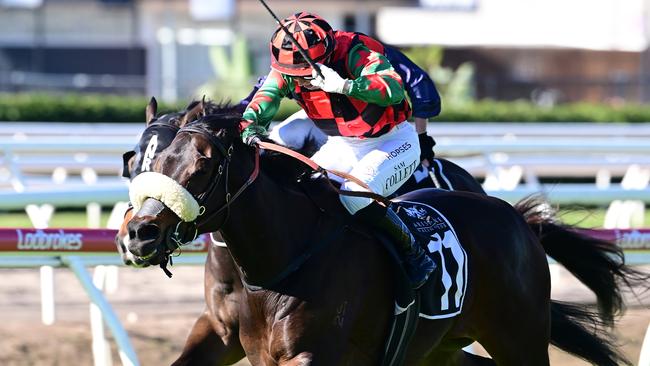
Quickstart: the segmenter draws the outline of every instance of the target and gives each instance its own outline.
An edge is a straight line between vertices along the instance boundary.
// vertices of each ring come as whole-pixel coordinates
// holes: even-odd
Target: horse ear
[[[201,101],[193,100],[185,107],[185,110],[186,112],[190,110],[196,106]]]
[[[154,119],[156,115],[157,111],[157,103],[156,98],[152,97],[149,102],[145,110],[146,119],[145,120],[147,125],[149,125]]]
[[[195,103],[197,104],[193,107],[181,118],[179,127],[183,128],[187,123],[192,121],[196,119],[196,117],[203,113],[204,113],[204,104],[202,100],[201,102]]]

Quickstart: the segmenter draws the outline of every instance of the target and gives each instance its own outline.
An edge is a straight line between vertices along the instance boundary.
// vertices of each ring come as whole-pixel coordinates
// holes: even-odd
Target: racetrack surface
[[[88,300],[76,278],[71,271],[64,269],[55,269],[56,323],[50,326],[43,325],[40,320],[40,282],[38,269],[0,269],[0,353],[0,365],[9,366],[38,365],[93,365],[92,359]],[[169,365],[181,351],[185,339],[194,321],[203,308],[203,268],[197,266],[173,267],[174,278],[168,279],[159,268],[135,269],[121,267],[119,271],[119,286],[116,292],[107,296],[128,331],[142,365]],[[636,364],[645,332],[650,320],[650,299],[644,299],[642,304],[632,296],[628,296],[629,309],[624,317],[618,322],[617,337],[625,354]],[[553,289],[553,299],[593,303],[594,297],[564,270],[555,270]],[[552,365],[575,366],[587,364],[552,348]],[[113,364],[120,365],[119,358],[112,342],[113,350]],[[244,361],[237,365],[249,365]]]

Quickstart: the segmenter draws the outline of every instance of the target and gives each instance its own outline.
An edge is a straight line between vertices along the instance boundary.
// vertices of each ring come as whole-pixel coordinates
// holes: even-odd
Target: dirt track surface
[[[0,366],[42,365],[71,365],[80,366],[93,364],[89,323],[89,302],[81,286],[71,271],[64,269],[55,269],[56,323],[48,327],[41,323],[40,286],[38,269],[0,269],[0,359]],[[190,328],[203,308],[203,267],[173,267],[174,277],[168,280],[159,268],[143,269],[120,268],[118,279],[119,286],[116,292],[107,296],[128,331],[142,365],[168,365],[179,355]],[[644,306],[631,296],[628,300],[630,308],[622,319],[618,322],[617,337],[625,354],[636,364],[645,332],[650,320],[649,300],[644,300]],[[593,296],[564,271],[554,271],[561,275],[554,276],[553,298],[568,301],[593,302]],[[552,365],[575,366],[587,364],[552,348]],[[113,351],[113,364],[120,365],[119,358],[112,342]],[[237,365],[249,365],[244,361]]]

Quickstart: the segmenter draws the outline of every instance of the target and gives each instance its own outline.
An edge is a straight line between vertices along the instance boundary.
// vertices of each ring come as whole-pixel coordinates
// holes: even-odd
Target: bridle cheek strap
[[[254,168],[246,182],[242,185],[234,195],[231,195],[228,191],[228,181],[226,178],[225,187],[225,204],[221,207],[215,211],[205,216],[203,216],[198,224],[199,227],[211,221],[212,219],[225,210],[229,210],[230,205],[256,180],[259,175],[260,169],[260,156],[259,149],[256,145],[255,150],[255,164]],[[225,218],[220,226],[224,224],[228,217]]]

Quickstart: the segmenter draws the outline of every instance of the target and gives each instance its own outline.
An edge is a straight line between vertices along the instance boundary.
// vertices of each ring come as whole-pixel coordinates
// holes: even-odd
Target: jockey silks
[[[281,97],[292,96],[320,129],[330,136],[375,137],[385,134],[398,124],[408,119],[411,113],[409,104],[406,98],[401,79],[383,54],[384,48],[378,41],[359,33],[335,31],[336,46],[328,65],[343,77],[353,81],[349,95],[330,93],[298,85],[292,77],[272,69],[264,84],[255,96],[244,114],[244,119],[266,127],[277,111]]]

